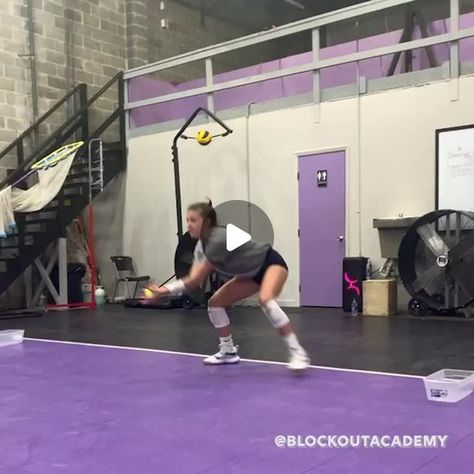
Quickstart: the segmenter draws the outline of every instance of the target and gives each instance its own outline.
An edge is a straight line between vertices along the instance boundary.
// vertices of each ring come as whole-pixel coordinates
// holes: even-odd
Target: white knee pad
[[[275,328],[280,328],[288,324],[290,321],[288,317],[285,312],[281,309],[277,302],[273,299],[261,306],[263,311],[271,323]]]
[[[228,326],[230,323],[226,310],[222,307],[208,307],[208,311],[209,317],[215,328],[220,328]]]

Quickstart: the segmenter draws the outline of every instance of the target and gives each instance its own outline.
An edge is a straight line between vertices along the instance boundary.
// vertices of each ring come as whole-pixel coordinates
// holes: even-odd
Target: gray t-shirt
[[[201,262],[207,259],[204,253],[202,240],[200,239],[199,239],[194,249],[193,259],[193,263],[196,263]]]
[[[194,251],[194,261],[197,262],[206,259],[213,265],[220,274],[227,276],[252,277],[256,275],[265,261],[268,252],[271,247],[270,244],[261,242],[253,239],[229,252],[226,247],[226,228],[222,227],[215,227],[205,242],[199,239]]]

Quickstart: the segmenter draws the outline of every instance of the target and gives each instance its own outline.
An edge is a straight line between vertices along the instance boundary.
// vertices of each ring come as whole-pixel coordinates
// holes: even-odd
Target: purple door
[[[300,282],[301,286],[300,299],[301,306],[342,307],[342,262],[345,255],[345,151],[299,156],[299,214],[300,236]]]

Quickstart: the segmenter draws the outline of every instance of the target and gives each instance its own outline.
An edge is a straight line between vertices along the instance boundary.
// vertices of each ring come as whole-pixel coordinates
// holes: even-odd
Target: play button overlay
[[[230,252],[243,245],[251,240],[251,235],[232,224],[227,224],[226,229],[226,249]]]
[[[204,242],[204,252],[207,258],[221,274],[246,275],[258,272],[264,262],[269,248],[273,246],[274,238],[273,226],[265,212],[259,207],[252,203],[242,200],[232,200],[220,204],[214,207],[217,218],[217,225]]]
[[[229,200],[217,205],[214,207],[217,217],[217,222],[219,226],[225,227],[229,224],[250,235],[253,240],[273,245],[274,241],[274,234],[273,227],[269,218],[265,212],[258,206],[250,202],[243,200]]]

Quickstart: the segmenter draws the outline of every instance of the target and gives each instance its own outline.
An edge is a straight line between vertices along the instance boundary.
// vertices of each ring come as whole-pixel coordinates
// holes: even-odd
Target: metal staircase
[[[86,84],[79,84],[70,91],[45,114],[5,149],[0,154],[0,160],[16,155],[17,166],[0,185],[0,190],[14,183],[31,169],[31,165],[63,145],[83,139],[87,144],[81,148],[75,158],[63,187],[55,199],[40,211],[15,214],[16,228],[15,232],[5,238],[0,238],[0,294],[4,293],[9,287],[46,249],[51,243],[64,236],[66,226],[79,216],[89,202],[89,167],[88,144],[91,140],[101,138],[103,145],[103,186],[105,186],[126,167],[125,121],[123,93],[123,76],[120,72],[92,97],[88,100]],[[52,133],[39,140],[48,119],[63,106],[74,103],[74,111],[69,118]],[[98,113],[96,105],[98,101],[105,98],[110,102],[109,96],[116,88],[116,108],[90,132],[90,124]],[[34,184],[35,176],[19,185],[25,189]],[[30,143],[37,143],[26,157],[25,150]],[[94,187],[92,193],[93,198],[100,193],[100,188]]]

